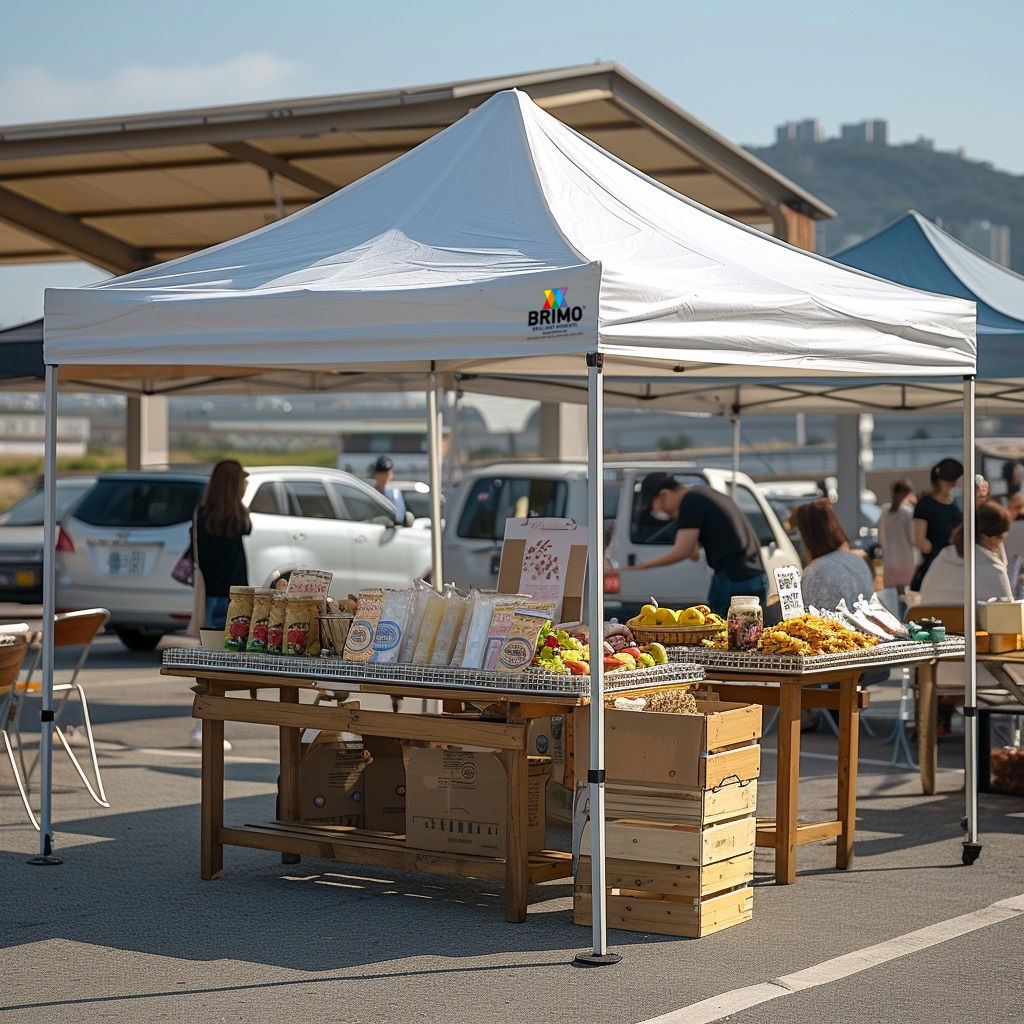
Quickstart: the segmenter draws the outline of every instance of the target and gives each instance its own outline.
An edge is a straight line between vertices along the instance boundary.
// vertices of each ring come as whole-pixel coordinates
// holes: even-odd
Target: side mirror
[[[412,527],[415,522],[415,516],[412,511],[406,510],[404,518],[404,525],[407,527]]]

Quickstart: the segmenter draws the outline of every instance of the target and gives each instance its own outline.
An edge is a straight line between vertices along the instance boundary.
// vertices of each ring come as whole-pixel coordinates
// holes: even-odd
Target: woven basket
[[[725,624],[714,626],[652,626],[640,624],[637,618],[629,619],[626,624],[637,641],[642,644],[656,642],[669,646],[690,646],[699,645],[702,640],[715,637],[726,629]]]

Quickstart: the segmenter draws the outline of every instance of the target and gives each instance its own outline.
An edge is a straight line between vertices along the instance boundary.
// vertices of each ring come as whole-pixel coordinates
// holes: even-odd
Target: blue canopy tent
[[[1013,390],[1024,391],[1024,278],[984,257],[913,210],[875,234],[831,256],[835,261],[889,280],[923,290],[972,300],[976,302],[978,347],[977,377],[980,386],[985,381],[1014,381]]]

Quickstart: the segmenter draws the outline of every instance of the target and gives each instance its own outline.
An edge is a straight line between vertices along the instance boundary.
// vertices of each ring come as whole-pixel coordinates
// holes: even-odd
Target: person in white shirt
[[[988,501],[978,506],[976,514],[975,583],[977,600],[986,601],[995,598],[1012,599],[1007,563],[1003,548],[1003,542],[1010,528],[1010,515],[1004,507],[993,501]],[[925,575],[920,588],[920,602],[927,605],[964,604],[964,544],[962,524],[954,529],[950,544],[939,552]]]

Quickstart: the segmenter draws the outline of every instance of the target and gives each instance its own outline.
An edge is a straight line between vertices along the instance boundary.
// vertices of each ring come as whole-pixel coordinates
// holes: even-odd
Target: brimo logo
[[[532,327],[536,326],[575,323],[582,319],[583,311],[582,306],[568,306],[566,299],[566,289],[562,288],[544,290],[545,301],[543,307],[539,310],[531,310],[528,315],[528,325]]]

